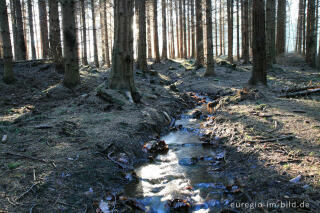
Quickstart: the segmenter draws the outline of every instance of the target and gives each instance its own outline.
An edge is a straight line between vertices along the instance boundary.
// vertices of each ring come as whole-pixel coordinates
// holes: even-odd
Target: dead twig
[[[313,94],[320,93],[320,88],[316,88],[318,89],[311,89],[305,90],[298,92],[290,93],[284,94],[286,95],[279,96],[279,98],[289,98],[298,97],[305,96]]]
[[[29,156],[16,153],[8,152],[4,152],[3,154],[15,156],[24,158],[32,160],[39,161],[44,163],[48,163],[47,162],[46,160],[33,157]]]
[[[33,186],[34,188],[37,184],[38,186],[38,183],[34,183],[30,188],[29,186],[29,189],[20,195],[16,200],[17,201],[21,199],[33,189]]]
[[[261,143],[270,142],[274,142],[284,140],[293,138],[293,136],[286,136],[284,137],[276,138],[261,140],[248,140],[245,142],[254,143]]]
[[[127,168],[126,167],[117,161],[112,158],[111,155],[114,153],[112,152],[111,152],[107,154],[108,159],[112,161],[114,163],[121,167],[123,169]]]

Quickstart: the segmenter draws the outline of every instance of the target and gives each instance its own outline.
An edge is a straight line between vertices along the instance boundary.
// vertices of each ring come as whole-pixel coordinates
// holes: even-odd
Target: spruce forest
[[[0,0],[0,213],[23,212],[35,213],[40,212],[129,213],[212,212],[223,213],[256,212],[320,212],[320,47],[319,0]]]

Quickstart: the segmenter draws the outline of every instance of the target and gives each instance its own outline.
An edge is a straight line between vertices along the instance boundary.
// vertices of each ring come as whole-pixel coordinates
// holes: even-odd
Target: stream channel
[[[179,212],[218,212],[222,209],[227,208],[232,200],[232,193],[228,193],[226,187],[222,182],[215,174],[221,171],[219,165],[224,158],[225,152],[222,147],[212,146],[203,146],[204,142],[200,140],[201,136],[205,133],[206,129],[201,129],[202,116],[198,116],[198,120],[194,115],[195,110],[199,110],[204,106],[200,106],[182,115],[180,119],[175,122],[175,126],[180,127],[160,139],[165,141],[169,147],[169,151],[163,155],[159,155],[155,158],[153,163],[146,164],[136,169],[135,172],[139,178],[139,182],[135,184],[130,184],[126,187],[125,194],[141,203],[145,206],[145,212],[152,213]],[[206,100],[207,103],[211,100]]]

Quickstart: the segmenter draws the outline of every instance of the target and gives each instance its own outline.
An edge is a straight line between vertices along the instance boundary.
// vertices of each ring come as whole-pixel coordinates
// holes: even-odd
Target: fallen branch
[[[48,163],[47,162],[46,160],[33,157],[20,154],[17,153],[7,152],[2,153],[5,154],[15,156],[24,158],[32,160],[39,161],[44,163]]]
[[[283,92],[290,93],[298,92],[311,89],[316,89],[320,88],[320,85],[313,85],[315,86],[310,86],[298,88],[293,88],[285,90],[282,90]]]
[[[299,92],[295,92],[290,94],[286,94],[278,97],[281,98],[289,98],[298,97],[305,96],[318,93],[320,94],[320,88],[316,88],[318,89],[312,89],[304,90]]]
[[[108,159],[112,161],[114,163],[121,167],[123,169],[127,168],[126,167],[117,161],[112,158],[111,155],[114,153],[112,152],[111,152],[107,154]]]
[[[249,140],[245,142],[254,143],[261,143],[270,142],[274,142],[284,140],[293,138],[293,136],[286,136],[284,137],[276,138],[261,140]]]
[[[34,187],[39,183],[36,183],[34,184],[26,191],[19,196],[16,200],[17,201],[19,201],[21,199],[33,189],[33,187]]]

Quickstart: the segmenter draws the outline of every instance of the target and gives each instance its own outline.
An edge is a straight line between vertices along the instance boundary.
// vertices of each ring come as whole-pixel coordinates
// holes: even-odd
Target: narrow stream
[[[135,171],[140,179],[138,184],[131,184],[127,186],[125,194],[135,199],[143,204],[146,208],[146,212],[153,213],[171,212],[173,208],[180,212],[216,212],[227,206],[232,198],[232,194],[226,193],[226,188],[217,177],[215,173],[219,172],[219,165],[224,157],[225,151],[220,148],[204,146],[200,138],[204,131],[200,127],[201,119],[196,119],[192,117],[193,109],[187,113],[181,116],[181,119],[176,121],[175,125],[180,127],[178,131],[171,132],[167,135],[161,138],[168,144],[169,150],[167,154],[157,156],[153,163],[142,166]]]

